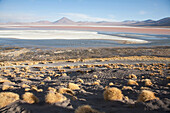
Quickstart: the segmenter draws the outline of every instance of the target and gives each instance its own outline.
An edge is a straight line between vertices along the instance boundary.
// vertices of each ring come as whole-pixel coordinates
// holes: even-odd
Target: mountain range
[[[130,25],[139,26],[170,26],[170,17],[166,17],[168,18],[164,18],[156,21],[152,20],[149,19],[149,20],[142,21],[136,22]]]
[[[90,22],[86,21],[86,22],[83,21],[75,22],[65,17],[62,18],[58,20],[53,22],[47,21],[40,21],[28,23],[5,23],[8,24],[31,24],[38,25],[40,24],[44,25],[42,24],[49,25],[105,25],[112,26],[110,25],[115,26],[170,26],[170,17],[167,17],[156,21],[154,20],[149,19],[147,20],[142,21],[128,20],[120,22],[110,22],[104,21],[94,22]]]

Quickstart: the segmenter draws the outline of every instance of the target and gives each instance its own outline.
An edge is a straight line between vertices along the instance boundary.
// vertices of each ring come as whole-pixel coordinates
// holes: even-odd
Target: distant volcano
[[[77,23],[65,17],[64,17],[52,23],[57,24],[73,24]]]

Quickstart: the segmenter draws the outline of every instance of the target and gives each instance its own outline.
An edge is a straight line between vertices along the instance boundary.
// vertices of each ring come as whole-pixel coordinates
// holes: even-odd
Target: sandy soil
[[[10,54],[4,54],[7,56],[1,56],[2,60],[0,70],[0,92],[14,92],[20,95],[20,100],[17,101],[6,106],[7,107],[0,108],[0,112],[5,113],[19,112],[28,113],[74,113],[75,109],[79,106],[84,105],[89,105],[93,108],[102,112],[109,113],[165,113],[170,111],[169,84],[170,80],[169,78],[170,74],[169,69],[170,69],[169,64],[170,60],[169,55],[169,47],[154,47],[152,48],[120,48],[76,49],[71,50],[65,49],[53,49],[49,50],[39,49],[28,49],[23,51],[28,51],[28,53],[22,52],[23,48],[17,48],[13,49],[11,48],[1,49],[1,53],[7,53],[10,52]],[[62,94],[68,98],[65,101],[52,104],[47,104],[45,101],[45,96],[49,91],[49,86],[59,91],[60,88],[68,88],[68,83],[73,83],[78,84],[80,89],[74,90],[74,95],[66,94]],[[123,96],[123,100],[110,101],[104,100],[103,93],[107,87],[114,87],[119,88],[122,92]],[[39,98],[40,102],[33,104],[29,104],[22,100],[22,95],[26,92],[23,84],[28,85],[30,90],[27,92],[31,92]],[[158,99],[156,99],[144,102],[137,102],[138,97],[142,90],[148,90],[153,91]],[[139,85],[128,85],[128,80],[135,80]],[[149,85],[145,85],[145,80],[148,79],[153,83]],[[20,54],[18,52],[16,58],[15,56],[11,57],[16,50],[22,53]],[[136,75],[136,78],[129,78],[130,73]],[[13,86],[6,89],[4,89],[4,85]],[[128,89],[123,86],[129,86],[129,89]],[[108,58],[108,56],[113,57],[113,59]],[[84,81],[80,83],[80,79]],[[6,82],[2,82],[2,80],[6,80]],[[60,59],[60,62],[55,59]],[[112,86],[108,84],[113,83]],[[53,52],[55,54],[49,54]],[[38,87],[36,89],[32,87]],[[43,89],[40,91],[37,89]],[[61,56],[66,57],[62,58]]]

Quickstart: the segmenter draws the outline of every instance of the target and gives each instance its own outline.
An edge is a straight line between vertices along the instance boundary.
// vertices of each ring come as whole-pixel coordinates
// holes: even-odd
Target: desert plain
[[[166,46],[160,47],[129,47],[125,48],[121,47],[113,48],[65,48],[61,49],[55,48],[51,49],[37,48],[9,47],[1,47],[0,54],[0,112],[5,113],[11,112],[20,113],[94,113],[159,113],[164,113],[169,112],[170,108],[169,88],[170,86],[170,63],[169,65],[170,57],[170,48]]]

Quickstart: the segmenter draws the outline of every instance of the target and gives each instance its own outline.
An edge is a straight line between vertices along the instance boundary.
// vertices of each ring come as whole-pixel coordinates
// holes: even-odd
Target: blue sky
[[[0,22],[27,22],[44,20],[55,21],[61,18],[62,17],[67,17],[75,21],[114,21],[135,20],[143,20],[150,19],[157,20],[166,17],[170,17],[170,0],[0,0]]]

